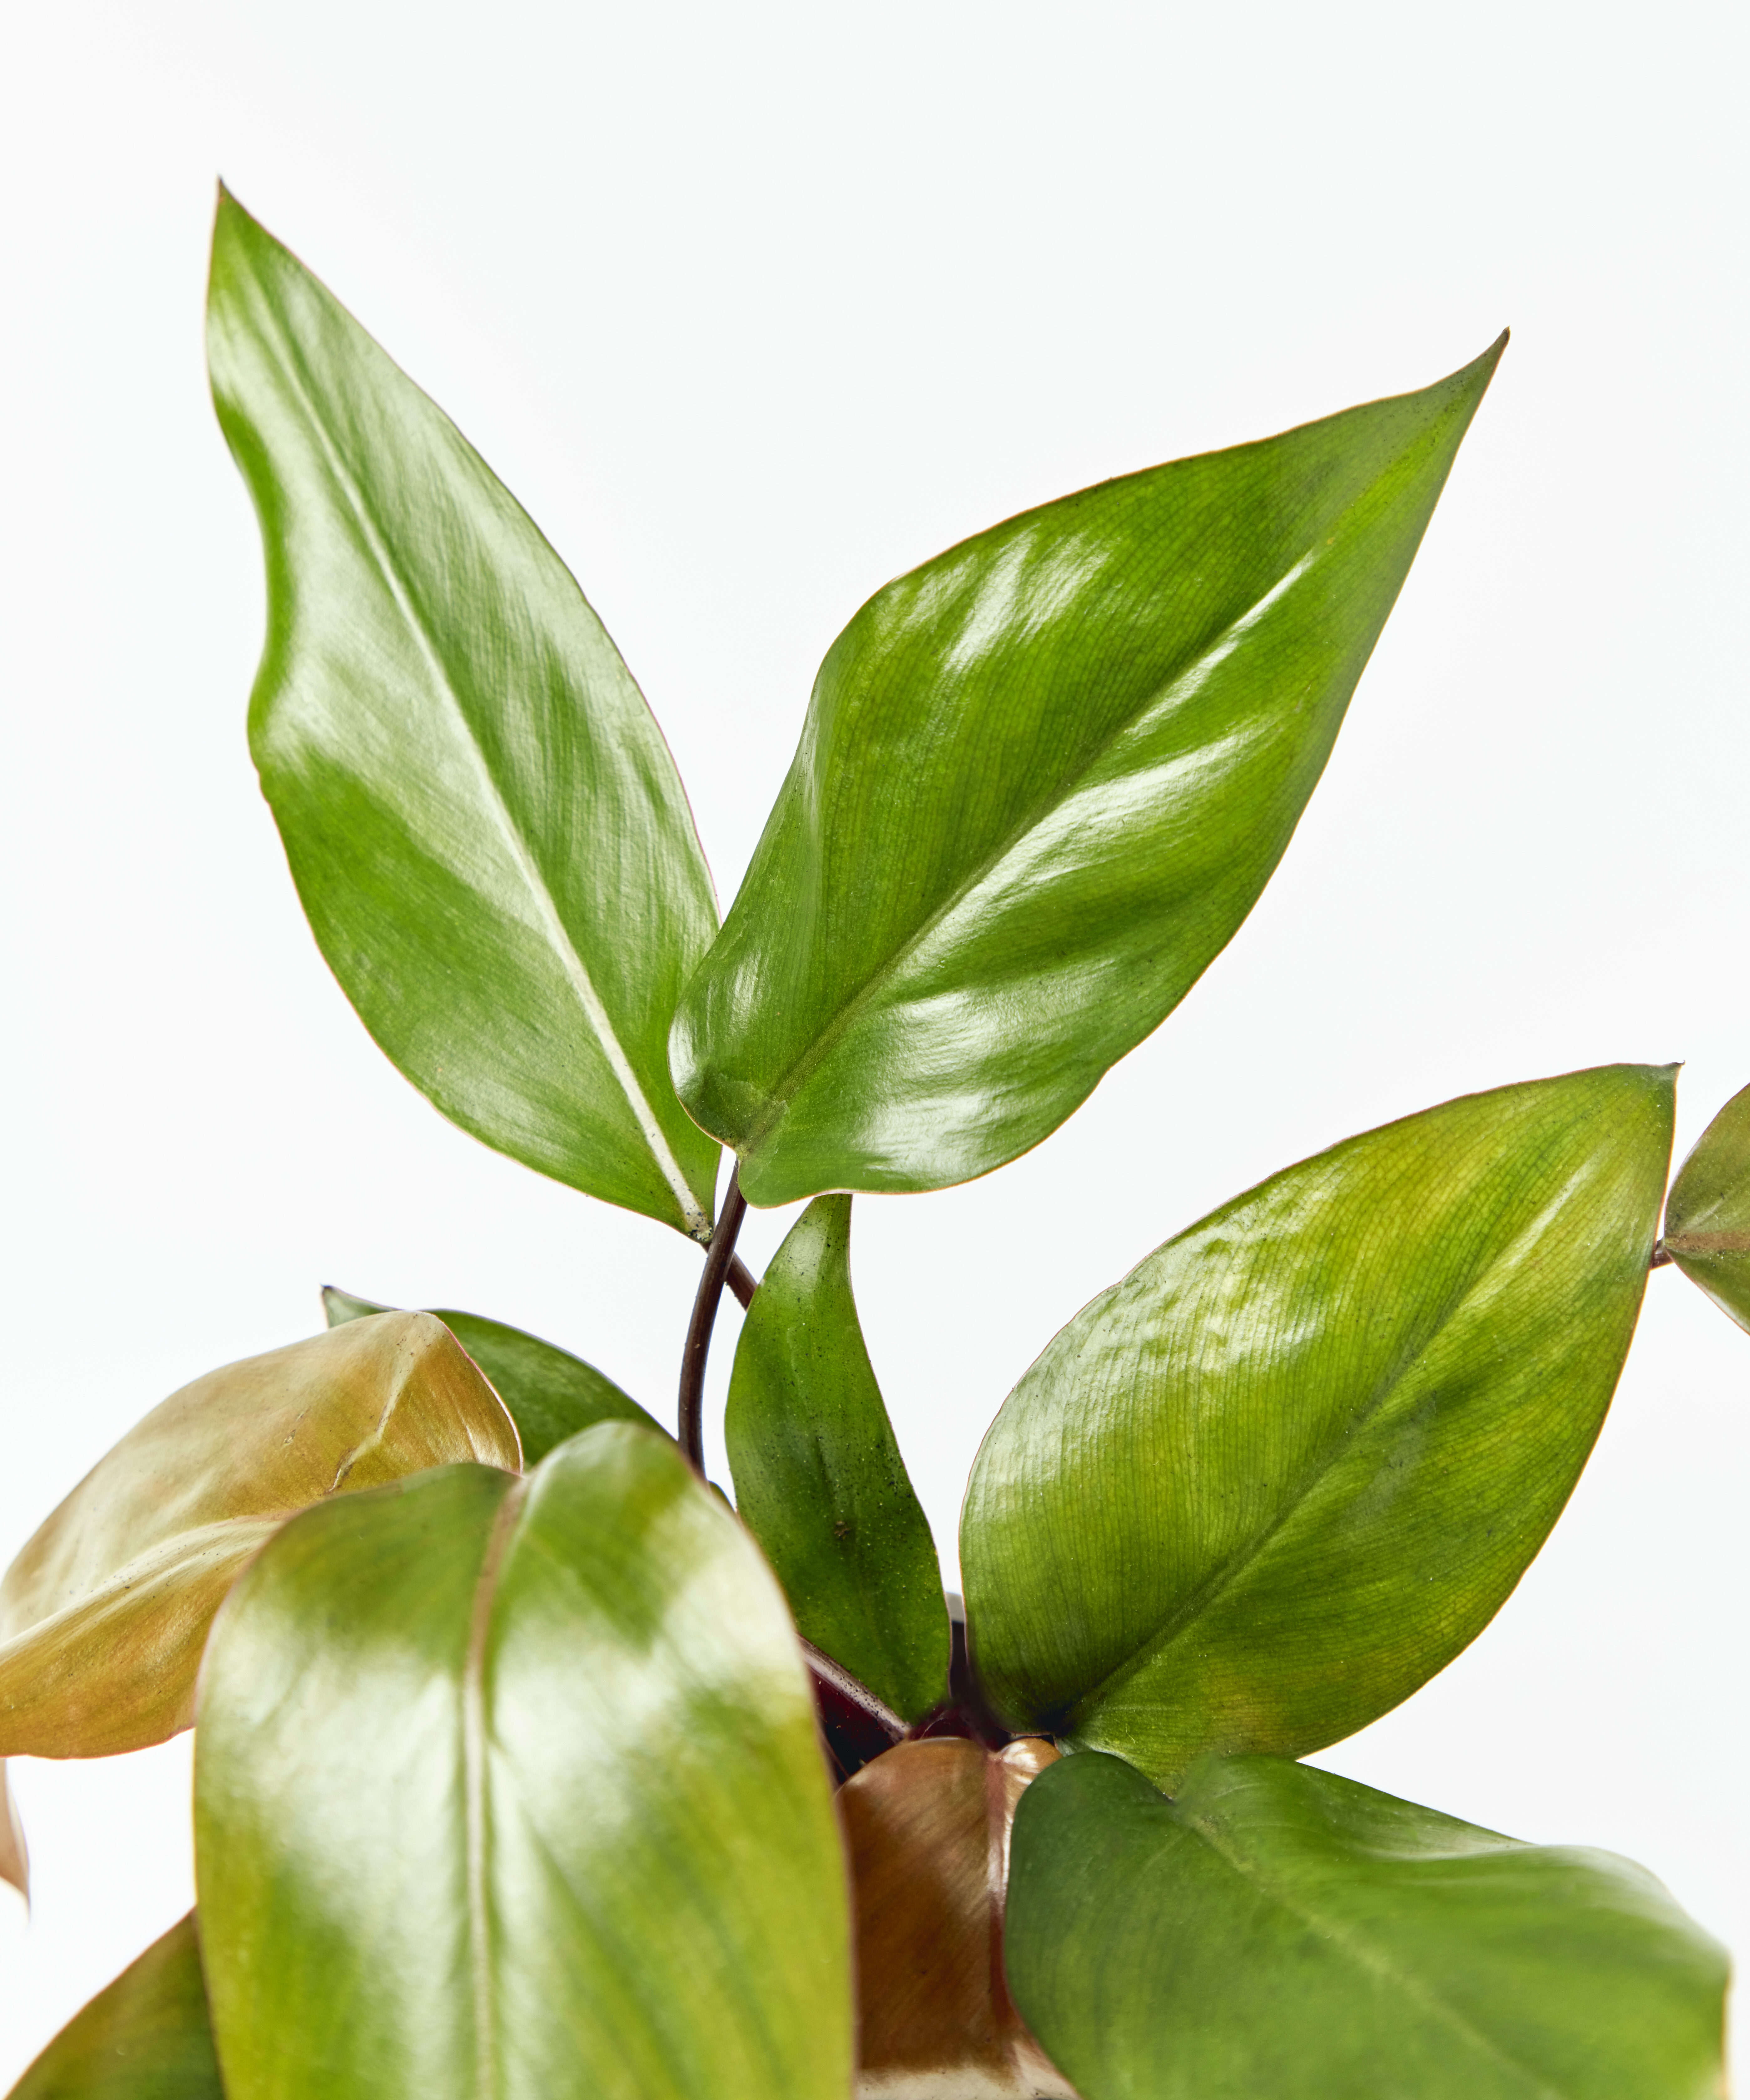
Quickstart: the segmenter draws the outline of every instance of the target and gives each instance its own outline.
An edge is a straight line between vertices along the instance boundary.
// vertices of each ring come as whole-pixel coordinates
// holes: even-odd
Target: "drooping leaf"
[[[1726,1956],[1644,1869],[1601,1851],[1524,1845],[1315,1769],[1261,1757],[1200,1762],[1173,1801],[1117,1758],[1091,1754],[1063,1760],[1022,1798],[1014,1833],[1006,1941],[1009,1984],[1035,2032],[1089,2100],[1720,2100]]]
[[[267,562],[269,633],[250,708],[250,745],[318,944],[368,1029],[398,1067],[449,1117],[487,1143],[558,1180],[703,1238],[709,1230],[718,1149],[681,1110],[667,1072],[665,1039],[678,994],[715,929],[711,885],[673,761],[643,700],[599,620],[547,543],[471,447],[321,285],[228,195],[214,227],[208,346],[218,415],[260,514]]]
[[[75,2016],[27,2070],[9,2100],[224,2100],[208,2015],[194,1914],[179,1921]]]
[[[307,1512],[278,1535],[220,1617],[202,1679],[197,1780],[197,1872],[215,2028],[229,2100],[486,2100],[523,2093],[550,2100],[842,2100],[851,2072],[851,2016],[844,1868],[807,1680],[778,1588],[740,1524],[692,1476],[674,1445],[629,1423],[604,1423],[565,1444],[521,1484],[486,1469],[458,1467]]]
[[[29,1853],[22,1823],[11,1790],[4,1758],[0,1758],[0,1880],[15,1888],[28,1901],[29,1895]]]
[[[1750,1087],[1732,1097],[1710,1124],[1676,1176],[1667,1205],[1664,1244],[1677,1265],[1739,1325],[1750,1330]]]
[[[1023,2100],[1074,2094],[1019,2018],[1004,1982],[1001,1943],[1010,1829],[1022,1792],[1058,1754],[1044,1740],[1023,1738],[995,1753],[973,1741],[952,1739],[904,1743],[855,1773],[837,1795],[851,1865],[858,1980],[860,2095],[952,2093],[953,2100]]]
[[[928,1523],[913,1490],[864,1343],[850,1278],[851,1197],[820,1198],[792,1229],[766,1273],[739,1337],[728,1396],[724,1432],[740,1514],[759,1542],[783,1583],[799,1630],[908,1720],[917,1720],[945,1696],[950,1631],[939,1564]]]
[[[1601,1426],[1638,1314],[1670,1148],[1673,1069],[1617,1065],[1469,1096],[1354,1138],[1272,1178],[1165,1244],[1063,1329],[1005,1403],[976,1460],[962,1523],[962,1561],[974,1653],[991,1696],[1012,1719],[1124,1755],[1169,1788],[1205,1749],[1301,1754],[1340,1739],[1393,1707],[1460,1652],[1496,1612],[1540,1547],[1572,1489]]]
[[[658,1430],[661,1426],[602,1372],[561,1348],[504,1322],[446,1308],[431,1308],[485,1374],[516,1425],[525,1464],[532,1467],[566,1438],[601,1420],[626,1418]],[[327,1286],[321,1295],[330,1327],[388,1309]]]
[[[521,1463],[515,1428],[495,1395],[443,1325],[426,1313],[388,1312],[209,1373],[163,1401],[124,1436],[38,1530],[0,1582],[0,1753],[70,1758],[104,1755],[160,1741],[192,1723],[197,1673],[212,1616],[245,1564],[290,1515],[316,1500],[457,1460],[476,1459],[515,1471]]]
[[[680,1096],[702,1125],[737,1149],[745,1194],[769,1206],[832,1189],[929,1189],[985,1173],[1040,1141],[1177,1004],[1240,926],[1288,843],[1505,340],[1471,365],[1425,391],[1361,407],[1274,439],[1113,480],[1000,524],[885,587],[860,611],[824,660],[797,755],[723,930],[679,1005],[670,1050]]]

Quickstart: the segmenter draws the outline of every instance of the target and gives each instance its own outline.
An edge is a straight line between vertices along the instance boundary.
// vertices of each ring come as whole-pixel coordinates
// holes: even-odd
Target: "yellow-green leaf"
[[[175,1926],[75,2016],[28,2069],[8,2100],[224,2100],[209,2020],[195,1917],[192,1912]]]
[[[1676,1176],[1667,1205],[1664,1245],[1677,1267],[1739,1326],[1750,1330],[1750,1087],[1733,1096],[1712,1122]]]

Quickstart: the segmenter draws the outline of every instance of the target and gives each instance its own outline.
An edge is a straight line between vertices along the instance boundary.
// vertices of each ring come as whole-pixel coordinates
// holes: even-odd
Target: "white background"
[[[883,579],[1016,509],[1111,474],[1428,382],[1516,331],[1318,795],[1262,905],[1179,1012],[1035,1155],[958,1193],[859,1202],[855,1276],[873,1356],[945,1555],[977,1438],[1010,1383],[1067,1316],[1169,1233],[1264,1174],[1355,1130],[1470,1089],[1610,1060],[1683,1061],[1679,1153],[1750,1073],[1744,911],[1743,17],[1721,5],[1210,6],[506,4],[62,5],[11,11],[0,54],[6,970],[7,1346],[0,1559],[146,1407],[201,1370],[314,1330],[317,1285],[494,1313],[569,1344],[665,1413],[698,1255],[676,1236],[545,1182],[446,1126],[369,1043],[308,939],[245,751],[244,712],[263,620],[257,532],[205,397],[201,307],[214,179],[220,173],[457,418],[576,568],[672,742],[726,901],[790,756],[815,665],[839,625]],[[1522,1838],[1600,1843],[1642,1859],[1727,1941],[1750,1946],[1749,1658],[1750,1339],[1664,1271],[1598,1452],[1552,1544],[1477,1646],[1412,1702],[1324,1762]],[[0,2074],[8,2075],[190,1901],[186,1743],[96,1765],[15,1767],[35,1856],[34,1914],[0,1889]],[[747,1234],[756,1266],[788,1222],[767,1214]]]

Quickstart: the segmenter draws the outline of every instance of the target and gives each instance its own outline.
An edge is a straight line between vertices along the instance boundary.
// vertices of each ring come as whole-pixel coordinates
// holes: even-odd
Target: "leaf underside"
[[[1733,1096],[1709,1125],[1673,1181],[1665,1215],[1664,1246],[1680,1269],[1739,1326],[1750,1330],[1750,1087]]]

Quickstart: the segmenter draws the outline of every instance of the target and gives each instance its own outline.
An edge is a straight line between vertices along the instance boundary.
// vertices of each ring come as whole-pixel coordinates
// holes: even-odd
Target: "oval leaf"
[[[516,1427],[525,1464],[532,1467],[567,1438],[602,1420],[625,1419],[661,1431],[661,1425],[603,1373],[561,1348],[506,1323],[446,1308],[432,1308],[490,1381]],[[330,1327],[388,1309],[327,1286],[321,1295]]]
[[[861,1334],[850,1279],[851,1197],[819,1198],[790,1231],[767,1271],[741,1329],[731,1379],[724,1429],[739,1511],[782,1581],[799,1630],[908,1720],[918,1720],[946,1694],[950,1633],[938,1554],[894,1436]]]
[[[702,1125],[737,1149],[743,1193],[767,1206],[832,1189],[922,1190],[979,1176],[1038,1143],[1178,1002],[1239,928],[1288,843],[1505,340],[1472,365],[1425,391],[1359,408],[1263,443],[1171,464],[1080,492],[964,542],[877,593],[834,643],[820,672],[798,751],[727,922],[677,1013],[671,1053],[680,1096]]]
[[[549,2100],[842,2100],[851,2072],[851,2015],[844,1868],[809,1687],[780,1595],[749,1538],[666,1440],[617,1422],[585,1432],[522,1482],[462,1467],[306,1513],[284,1530],[240,1586],[216,1629],[202,1680],[197,1779],[197,1868],[215,2028],[229,2100],[463,2100],[524,2093]]]
[[[1678,1268],[1739,1326],[1750,1330],[1750,1087],[1733,1096],[1712,1122],[1676,1176],[1667,1206],[1664,1244]]]
[[[28,2069],[9,2100],[224,2100],[211,2034],[194,1914],[183,1918],[75,2016]]]
[[[570,1185],[706,1238],[718,1151],[682,1111],[668,1076],[665,1042],[678,992],[715,929],[710,882],[671,756],[614,646],[556,555],[473,449],[320,284],[228,196],[220,195],[209,305],[209,352],[218,417],[259,509],[268,564],[268,635],[250,708],[250,744],[304,907],[325,955],[375,1040],[445,1114],[492,1146]]]
[[[443,1326],[429,1314],[396,1312],[357,1322],[206,1374],[156,1407],[107,1454],[24,1547],[0,1584],[0,1753],[70,1757],[100,1756],[159,1741],[191,1723],[200,1657],[214,1613],[247,1561],[292,1513],[322,1498],[465,1458],[515,1471],[521,1462],[514,1427],[488,1384]]]
[[[1270,1180],[1164,1246],[1063,1329],[1004,1405],[976,1460],[962,1524],[962,1560],[974,1658],[997,1707],[1019,1722],[1123,1754],[1169,1787],[1204,1749],[1302,1753],[1342,1738],[1396,1705],[1459,1653],[1496,1612],[1549,1533],[1595,1440],[1628,1345],[1644,1287],[1672,1136],[1673,1068],[1615,1066],[1469,1096],[1350,1140]]]
[[[1009,1984],[1033,2027],[1089,2100],[1302,2100],[1313,2094],[1372,2100],[1715,2100],[1725,2091],[1721,2054],[1726,1957],[1645,1870],[1601,1851],[1527,1846],[1311,1768],[1261,1758],[1203,1762],[1171,1802],[1116,1758],[1067,1758],[1042,1776],[1021,1802],[1014,1835],[1006,1946]]]
[[[1022,1792],[1058,1754],[1050,1744],[1033,1737],[992,1753],[977,1742],[952,1739],[902,1744],[853,1775],[837,1796],[851,1857],[856,1926],[860,2100],[889,2095],[952,2094],[952,2100],[1023,2100],[1073,2094],[1019,2017],[1003,1980],[1002,1934],[1010,1829]]]

